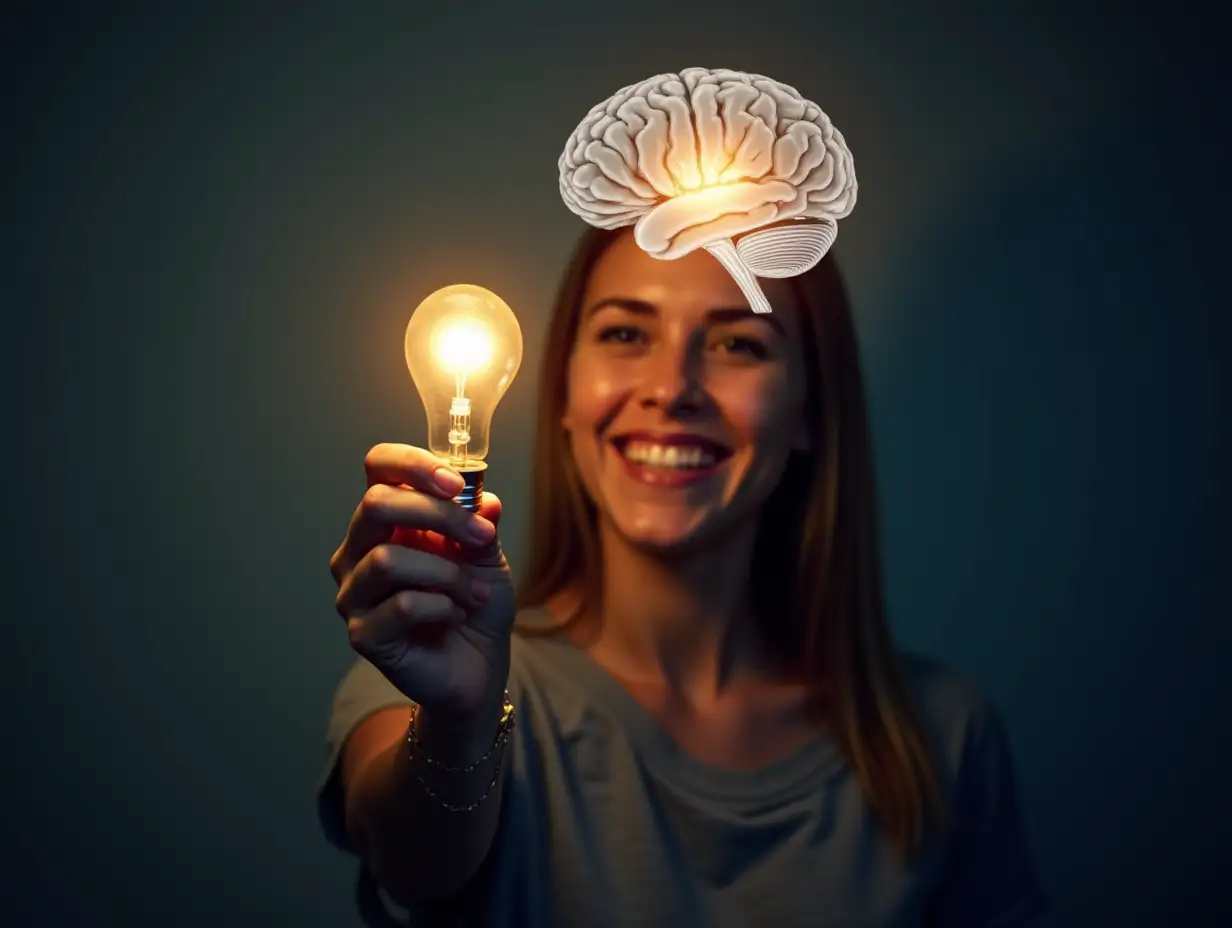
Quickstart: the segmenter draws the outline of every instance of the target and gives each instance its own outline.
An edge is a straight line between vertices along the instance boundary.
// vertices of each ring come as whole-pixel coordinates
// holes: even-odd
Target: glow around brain
[[[691,68],[676,74],[663,74],[624,88],[592,109],[570,138],[559,160],[561,196],[572,211],[592,225],[608,229],[634,225],[637,244],[654,257],[673,260],[702,247],[714,254],[745,289],[756,311],[770,311],[754,277],[789,277],[817,263],[835,239],[836,221],[850,214],[856,202],[857,187],[852,156],[842,136],[822,110],[791,87],[762,76],[737,71]],[[764,229],[769,224],[791,219],[813,222],[799,226]]]

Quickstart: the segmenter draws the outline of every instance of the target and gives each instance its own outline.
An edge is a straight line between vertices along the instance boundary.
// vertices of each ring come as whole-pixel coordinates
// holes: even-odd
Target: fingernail
[[[476,599],[485,603],[489,601],[491,597],[491,589],[490,585],[482,581],[475,580],[472,584],[472,592]]]
[[[487,520],[480,517],[475,517],[470,521],[469,528],[469,532],[476,540],[484,542],[492,540],[495,535],[495,526]]]
[[[434,475],[435,481],[442,490],[451,494],[454,494],[461,490],[465,483],[463,478],[455,472],[445,467],[440,467],[435,470]]]

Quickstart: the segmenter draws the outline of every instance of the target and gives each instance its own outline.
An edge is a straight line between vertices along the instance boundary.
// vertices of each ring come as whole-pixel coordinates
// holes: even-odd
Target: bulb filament
[[[450,413],[450,429],[449,433],[450,453],[450,463],[457,465],[464,464],[467,456],[467,448],[470,438],[469,431],[471,408],[470,400],[462,395],[464,391],[464,377],[460,376],[457,379],[457,395],[453,396]]]

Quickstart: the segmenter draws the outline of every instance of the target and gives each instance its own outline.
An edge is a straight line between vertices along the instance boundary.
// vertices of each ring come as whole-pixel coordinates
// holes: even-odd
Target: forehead
[[[585,292],[584,306],[589,307],[605,299],[620,297],[644,301],[657,307],[660,313],[681,313],[704,312],[710,309],[748,307],[748,300],[734,280],[712,255],[701,249],[674,260],[662,260],[652,257],[637,245],[630,230],[623,234],[605,250],[592,269]],[[793,312],[779,312],[779,308],[787,309],[792,303],[790,290],[783,281],[762,279],[758,282],[776,310],[776,315],[791,317]],[[791,319],[781,317],[780,322],[790,325]]]

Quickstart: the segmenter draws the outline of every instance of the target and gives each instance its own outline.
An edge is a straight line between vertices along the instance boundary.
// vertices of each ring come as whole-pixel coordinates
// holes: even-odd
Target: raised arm
[[[362,722],[348,739],[340,762],[347,834],[378,883],[400,904],[409,906],[418,901],[447,899],[459,892],[478,869],[489,851],[499,822],[503,768],[500,748],[470,773],[438,773],[425,764],[413,762],[406,738],[411,714],[409,707],[380,710]],[[417,723],[420,744],[429,755],[452,767],[469,765],[494,748],[500,717],[494,712],[473,719],[445,718],[423,709]],[[465,807],[478,802],[473,811],[448,811],[443,804]],[[423,776],[438,798],[432,798],[415,775]]]
[[[475,873],[490,848],[499,819],[505,738],[501,736],[510,639],[516,607],[510,571],[496,534],[501,502],[485,492],[480,513],[467,512],[451,498],[462,488],[462,478],[425,450],[402,445],[379,445],[366,458],[369,487],[330,566],[339,588],[336,609],[346,622],[351,647],[399,693],[419,708],[384,708],[369,714],[347,734],[339,769],[346,833],[379,884],[403,905],[454,896]]]

